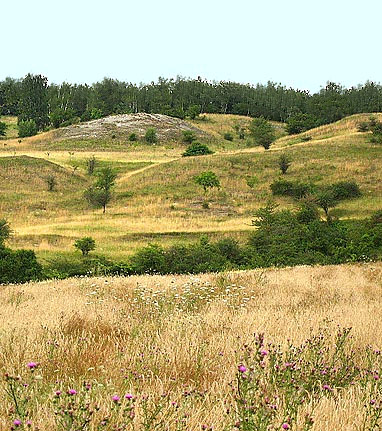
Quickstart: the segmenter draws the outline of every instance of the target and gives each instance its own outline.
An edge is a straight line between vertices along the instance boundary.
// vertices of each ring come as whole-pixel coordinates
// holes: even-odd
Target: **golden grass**
[[[139,145],[111,151],[79,151],[62,148],[51,150],[42,149],[41,144],[52,138],[50,132],[17,142],[8,139],[6,148],[1,149],[1,157],[25,155],[54,163],[43,168],[52,171],[62,167],[56,193],[47,193],[42,171],[28,173],[27,182],[22,167],[17,167],[8,173],[0,172],[0,187],[3,194],[0,203],[0,214],[9,220],[16,234],[9,244],[13,247],[31,247],[40,255],[58,252],[73,252],[72,245],[75,239],[85,235],[93,236],[97,242],[97,250],[114,259],[122,259],[147,243],[148,239],[167,245],[183,239],[182,234],[220,232],[235,235],[240,232],[245,241],[245,232],[251,231],[250,222],[255,210],[266,203],[270,196],[269,186],[279,175],[277,159],[282,150],[292,157],[292,165],[287,175],[288,179],[324,184],[351,178],[359,183],[363,193],[363,198],[341,203],[335,210],[335,214],[344,218],[363,218],[382,207],[381,183],[382,177],[380,146],[367,143],[367,134],[355,132],[357,123],[368,118],[369,114],[351,116],[336,123],[305,132],[314,138],[308,142],[301,142],[295,137],[281,137],[268,152],[259,147],[247,148],[235,141],[223,149],[221,134],[232,129],[236,122],[248,125],[250,118],[231,115],[207,114],[207,121],[197,121],[197,125],[215,138],[216,153],[209,157],[181,158],[182,144],[158,146]],[[105,215],[89,207],[83,198],[83,190],[94,180],[86,175],[85,162],[94,155],[101,163],[117,167],[119,171],[114,199],[110,204]],[[222,182],[222,191],[212,191],[205,197],[192,178],[204,170],[214,170]],[[281,207],[292,208],[293,202],[288,199],[277,199]],[[252,191],[247,184],[247,177],[256,177],[257,181]],[[210,201],[210,210],[202,209],[202,202],[206,199]],[[165,233],[169,235],[156,238],[154,233]],[[17,148],[16,153],[10,149],[12,141]],[[79,177],[76,186],[71,179]]]
[[[334,331],[337,325],[352,327],[353,342],[356,347],[382,347],[382,282],[382,263],[325,267],[298,267],[291,269],[236,272],[217,275],[205,274],[197,277],[181,276],[140,276],[125,278],[86,278],[28,284],[21,286],[3,286],[0,292],[0,371],[27,376],[26,364],[31,361],[38,362],[39,389],[32,401],[32,419],[41,431],[56,430],[51,402],[54,389],[79,388],[83,380],[94,384],[94,395],[100,407],[100,414],[111,409],[111,395],[130,392],[139,398],[143,393],[155,400],[164,392],[169,392],[169,401],[179,401],[186,390],[207,391],[202,398],[191,398],[186,407],[188,431],[200,430],[203,423],[214,427],[214,431],[222,431],[228,423],[224,401],[231,401],[229,383],[233,380],[239,359],[238,351],[242,345],[251,341],[254,333],[264,332],[267,340],[285,345],[287,338],[298,344],[324,325]],[[337,399],[323,397],[315,410],[313,431],[360,430],[364,411],[360,396],[360,389],[357,385],[338,393]],[[0,425],[6,430],[15,414],[7,415],[11,404],[5,393],[5,381],[0,383]],[[142,412],[138,409],[135,421],[139,431]],[[176,429],[174,423],[168,422],[169,429]]]

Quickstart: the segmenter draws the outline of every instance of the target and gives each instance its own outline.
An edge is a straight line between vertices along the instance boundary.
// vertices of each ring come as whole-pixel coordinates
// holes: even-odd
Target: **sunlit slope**
[[[369,134],[356,132],[357,123],[369,118],[369,114],[351,116],[334,124],[314,129],[304,134],[312,136],[311,141],[301,142],[301,136],[288,136],[279,138],[268,151],[258,147],[249,147],[237,138],[230,142],[213,138],[215,153],[209,156],[185,158],[180,156],[185,146],[180,143],[171,147],[141,145],[121,151],[74,151],[63,146],[60,150],[38,151],[39,146],[34,144],[26,151],[9,151],[8,146],[0,154],[0,185],[2,196],[0,205],[1,217],[7,218],[16,232],[9,244],[16,247],[32,247],[41,255],[62,252],[73,252],[73,239],[90,235],[96,239],[98,252],[113,258],[123,258],[150,241],[168,245],[178,241],[194,241],[203,233],[208,233],[211,237],[232,236],[244,241],[252,229],[251,222],[254,211],[270,199],[270,184],[281,176],[278,166],[278,158],[283,151],[291,158],[292,164],[284,178],[322,185],[344,180],[355,180],[360,186],[363,195],[359,199],[341,202],[333,211],[334,215],[343,218],[363,218],[382,207],[382,146],[369,142]],[[114,195],[105,215],[99,210],[91,208],[83,198],[83,192],[96,179],[87,173],[87,162],[93,155],[97,161],[97,168],[112,167],[118,174]],[[208,170],[216,172],[222,187],[205,193],[194,181],[195,175]],[[238,116],[212,116],[215,122],[205,122],[218,133],[220,125],[236,121]],[[290,208],[295,205],[290,198],[277,198],[276,202],[282,207]],[[55,191],[48,192],[46,178],[50,175],[56,176]],[[208,202],[208,208],[203,207],[203,202]],[[212,129],[206,133],[214,135]],[[375,115],[382,119],[382,114]]]

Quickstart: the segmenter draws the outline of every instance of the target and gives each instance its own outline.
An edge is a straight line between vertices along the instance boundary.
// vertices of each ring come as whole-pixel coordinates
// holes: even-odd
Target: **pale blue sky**
[[[8,76],[21,77],[30,72],[47,76],[50,82],[65,82],[90,83],[100,80],[105,76],[132,82],[150,82],[161,76],[168,78],[178,75],[189,77],[201,76],[210,80],[229,80],[238,82],[265,83],[270,80],[297,88],[317,91],[329,80],[352,86],[369,80],[382,81],[381,30],[382,0],[354,0],[231,0],[191,0],[186,2],[179,0],[102,0],[20,0],[16,2],[2,1],[0,5],[1,35],[0,80]]]

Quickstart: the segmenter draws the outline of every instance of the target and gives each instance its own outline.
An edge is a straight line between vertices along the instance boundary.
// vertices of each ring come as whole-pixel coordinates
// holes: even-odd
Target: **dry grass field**
[[[144,276],[124,278],[84,278],[26,284],[21,286],[3,286],[0,292],[0,366],[3,377],[0,386],[0,429],[67,430],[234,430],[281,429],[324,431],[377,430],[382,390],[379,380],[381,362],[378,349],[382,348],[382,265],[378,263],[329,267],[298,267],[290,269],[207,274],[196,277],[182,276]],[[270,417],[270,428],[255,427],[238,418],[238,413],[250,420],[259,411],[264,425]],[[273,369],[282,374],[272,384],[261,379]],[[308,357],[304,347],[293,349],[290,345],[298,346],[314,334],[322,334],[317,338],[311,338]],[[265,341],[260,351],[254,341],[254,334],[264,333]],[[334,345],[336,332],[340,334],[335,352],[325,364],[325,359]],[[296,397],[304,386],[303,398]],[[274,367],[278,357],[282,368]],[[304,366],[313,374],[304,374]],[[352,327],[346,340],[347,331],[342,329]],[[293,362],[293,357],[299,357],[301,361]]]

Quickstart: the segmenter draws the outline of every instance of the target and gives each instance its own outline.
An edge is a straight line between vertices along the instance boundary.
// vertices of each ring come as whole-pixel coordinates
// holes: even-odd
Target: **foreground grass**
[[[32,429],[49,430],[74,430],[68,409],[77,417],[96,405],[89,429],[132,429],[132,425],[113,428],[111,423],[133,423],[136,430],[193,430],[258,429],[233,426],[238,416],[234,413],[238,405],[236,385],[243,391],[241,396],[250,396],[237,370],[239,364],[251,365],[245,345],[254,347],[254,333],[265,333],[265,367],[273,349],[268,343],[280,344],[279,350],[288,351],[288,343],[298,345],[317,332],[327,337],[330,349],[332,337],[340,327],[352,327],[350,343],[334,361],[349,361],[344,364],[352,368],[354,364],[361,370],[370,368],[367,346],[377,349],[382,347],[381,322],[382,265],[378,262],[365,265],[305,268],[242,272],[194,277],[185,276],[76,279],[3,287],[0,293],[0,366],[2,374],[9,373],[0,384],[0,426],[8,430],[14,420],[32,420]],[[325,385],[334,372],[330,367],[316,380],[301,380],[301,384],[310,383],[317,386],[318,393],[298,407],[298,419],[291,429],[302,430],[306,412],[313,418],[312,431],[378,429],[361,427],[369,418],[363,397],[370,395],[374,389],[354,371],[353,381],[345,385],[346,377],[341,378],[327,390]],[[279,412],[272,420],[277,430],[289,419],[283,416],[283,400],[279,400]],[[314,357],[313,342],[307,351],[309,368],[324,352]],[[121,397],[122,405],[111,398],[116,394]],[[134,401],[124,400],[124,394],[131,394]],[[129,407],[133,401],[135,405],[133,419]],[[66,394],[70,388],[78,392],[73,396]],[[20,404],[16,408],[12,387]],[[109,416],[109,426],[100,423]],[[375,368],[370,378],[382,371]],[[58,398],[55,391],[62,391]]]

